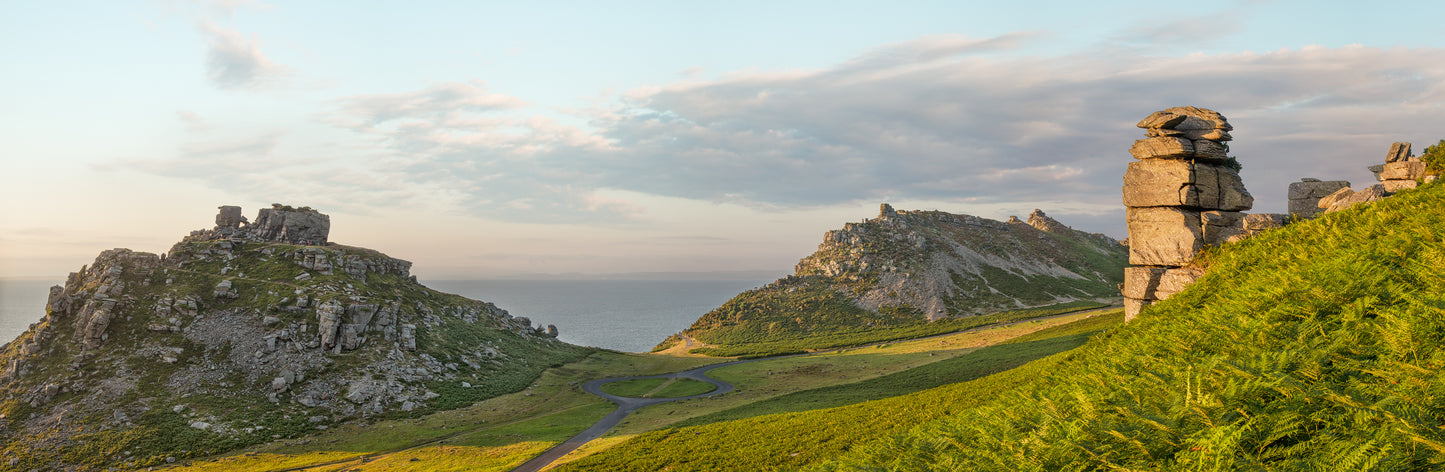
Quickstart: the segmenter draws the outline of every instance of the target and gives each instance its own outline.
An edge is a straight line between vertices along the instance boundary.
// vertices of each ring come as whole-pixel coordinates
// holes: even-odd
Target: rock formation
[[[1350,182],[1341,180],[1329,181],[1323,181],[1313,178],[1304,178],[1299,182],[1291,183],[1288,188],[1288,210],[1291,215],[1300,218],[1311,218],[1324,210],[1319,205],[1320,200],[1342,189],[1350,187]]]
[[[1126,207],[1130,267],[1126,268],[1123,287],[1127,320],[1135,317],[1143,307],[1173,295],[1202,275],[1202,271],[1188,266],[1203,246],[1235,241],[1267,229],[1282,226],[1286,216],[1266,214],[1247,215],[1242,212],[1251,208],[1254,199],[1245,188],[1237,171],[1238,165],[1226,153],[1232,127],[1224,116],[1214,111],[1195,107],[1177,107],[1153,113],[1136,125],[1146,130],[1146,138],[1136,141],[1129,151],[1136,161],[1130,163],[1123,179],[1123,202]]]
[[[1401,190],[1416,188],[1421,182],[1433,180],[1434,176],[1426,175],[1426,163],[1412,154],[1410,142],[1394,142],[1385,155],[1385,163],[1368,167],[1374,173],[1379,183],[1358,191],[1349,187],[1348,183],[1319,199],[1315,203],[1318,214],[1342,210],[1356,205],[1386,198]],[[1291,189],[1293,195],[1294,185]]]
[[[255,222],[249,222],[242,214],[242,209],[237,206],[220,206],[220,211],[216,218],[216,226],[212,231],[221,237],[306,245],[326,246],[329,234],[330,217],[308,207],[295,208],[279,204],[273,204],[272,208],[260,210]]]
[[[222,207],[214,229],[193,232],[163,256],[124,249],[108,250],[49,292],[44,318],[0,350],[0,404],[26,405],[25,414],[0,415],[0,444],[23,469],[76,470],[67,458],[83,457],[97,443],[130,453],[95,459],[128,470],[159,464],[165,457],[194,455],[305,434],[319,425],[305,420],[319,414],[337,421],[401,411],[427,412],[441,405],[460,405],[525,388],[548,366],[577,359],[591,351],[555,340],[555,327],[538,327],[491,304],[433,291],[417,283],[409,273],[410,263],[371,250],[326,243],[329,218],[313,210],[263,209],[255,225],[246,225],[238,207]],[[145,442],[143,435],[192,437],[185,442]]]

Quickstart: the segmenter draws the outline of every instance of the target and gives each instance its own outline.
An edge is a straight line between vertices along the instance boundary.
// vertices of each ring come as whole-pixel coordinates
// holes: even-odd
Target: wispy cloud
[[[258,38],[246,36],[237,31],[220,26],[208,20],[202,20],[198,26],[199,30],[205,35],[207,46],[206,66],[207,78],[216,86],[223,89],[257,89],[276,84],[277,80],[289,74],[287,68],[270,60],[262,53]]]

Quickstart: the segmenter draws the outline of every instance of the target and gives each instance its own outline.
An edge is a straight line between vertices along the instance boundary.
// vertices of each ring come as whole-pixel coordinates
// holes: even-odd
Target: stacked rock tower
[[[1215,111],[1194,107],[1176,107],[1151,114],[1136,125],[1146,130],[1147,137],[1134,143],[1130,152],[1136,160],[1129,165],[1124,177],[1123,202],[1126,208],[1130,252],[1123,290],[1127,320],[1134,318],[1142,308],[1177,293],[1201,275],[1201,270],[1189,267],[1195,256],[1205,245],[1221,242],[1231,233],[1250,226],[1242,211],[1252,208],[1253,198],[1245,188],[1236,169],[1230,165],[1226,142],[1232,139],[1228,132],[1232,129],[1225,117]]]

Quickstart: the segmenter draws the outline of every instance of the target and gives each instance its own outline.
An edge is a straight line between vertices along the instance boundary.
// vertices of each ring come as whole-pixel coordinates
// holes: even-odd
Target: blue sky
[[[0,22],[0,200],[0,276],[64,276],[109,247],[161,252],[190,230],[208,226],[218,204],[241,204],[249,214],[273,201],[313,206],[333,215],[333,239],[413,260],[424,278],[579,272],[766,270],[782,274],[817,245],[824,231],[870,216],[884,200],[901,209],[937,209],[1001,219],[1040,208],[1074,227],[1124,236],[1118,187],[1131,141],[1143,135],[1132,123],[1158,109],[1190,104],[1217,109],[1237,127],[1231,145],[1260,212],[1283,212],[1285,185],[1304,176],[1365,182],[1391,141],[1413,141],[1418,151],[1445,136],[1445,36],[1436,26],[1445,9],[1439,2],[1175,2],[451,2],[229,2],[8,2]]]

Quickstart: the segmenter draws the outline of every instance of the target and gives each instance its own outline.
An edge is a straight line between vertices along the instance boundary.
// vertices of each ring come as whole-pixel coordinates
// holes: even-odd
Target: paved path
[[[590,441],[597,438],[618,424],[631,413],[643,407],[675,401],[707,397],[723,394],[731,391],[735,388],[732,384],[705,376],[707,371],[718,368],[758,360],[752,359],[709,365],[680,372],[658,375],[606,378],[586,382],[582,387],[585,392],[607,399],[618,405],[618,408],[586,430],[569,439],[514,469],[513,472],[536,472]],[[707,393],[685,397],[663,398],[639,398],[615,396],[601,391],[601,385],[619,381],[651,378],[665,378],[672,379],[685,378],[710,383],[718,388]]]

